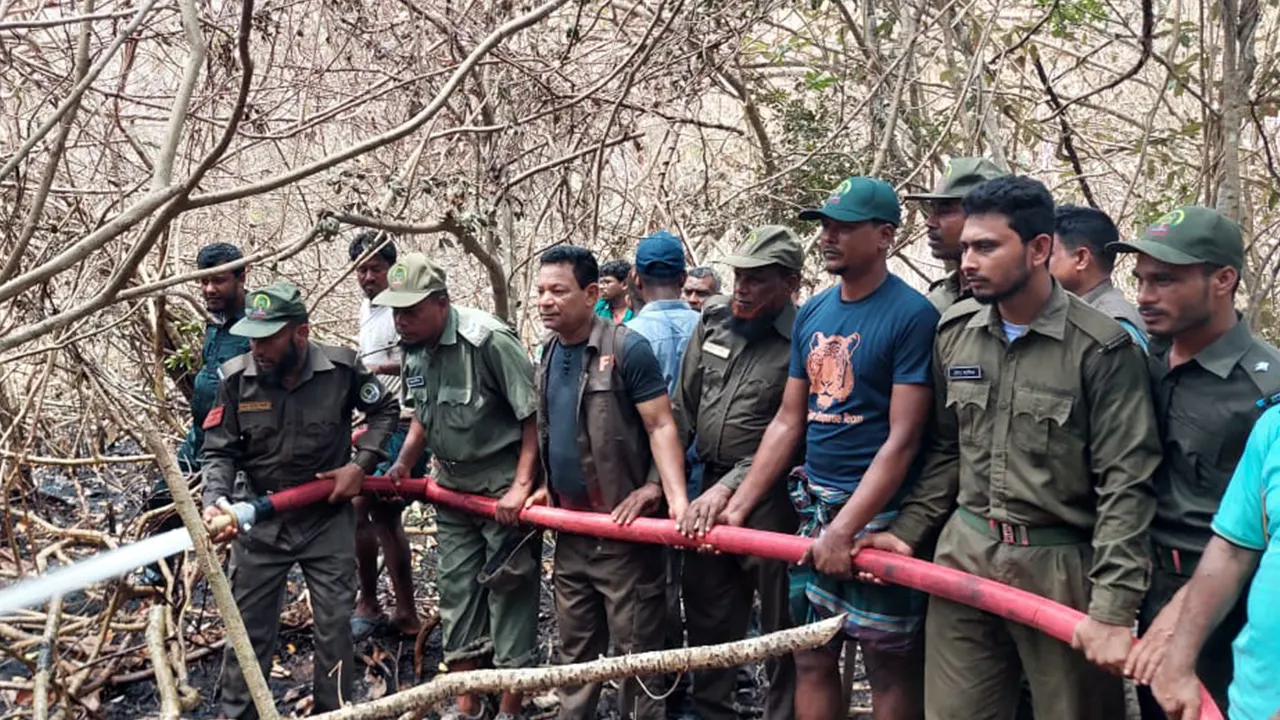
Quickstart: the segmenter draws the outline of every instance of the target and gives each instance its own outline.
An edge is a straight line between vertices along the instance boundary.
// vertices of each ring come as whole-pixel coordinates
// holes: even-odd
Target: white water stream
[[[0,616],[22,608],[36,607],[59,595],[63,596],[102,581],[122,576],[135,569],[193,547],[192,541],[185,527],[173,530],[94,556],[52,572],[0,588]]]

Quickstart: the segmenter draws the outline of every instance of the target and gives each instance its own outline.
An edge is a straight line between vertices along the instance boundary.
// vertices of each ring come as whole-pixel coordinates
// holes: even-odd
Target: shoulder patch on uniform
[[[221,425],[225,409],[224,406],[219,405],[210,410],[202,424],[202,429],[207,430],[217,427]]]
[[[332,362],[352,367],[356,366],[359,361],[359,354],[354,350],[349,348],[324,344],[319,344],[319,346],[325,354]]]
[[[366,404],[372,404],[378,401],[382,396],[382,389],[380,384],[372,379],[362,384],[359,389],[359,396],[362,402]]]
[[[218,369],[221,379],[225,380],[233,375],[243,373],[249,366],[249,362],[252,354],[246,353],[234,357],[222,363]]]
[[[1267,342],[1255,337],[1252,345],[1244,354],[1239,362],[1255,385],[1262,398],[1259,402],[1259,407],[1264,408],[1280,403],[1280,352]]]
[[[1069,322],[1100,344],[1100,352],[1109,353],[1134,343],[1133,338],[1115,318],[1091,306],[1076,296],[1067,294],[1067,318]]]
[[[457,311],[458,315],[458,324],[457,333],[473,345],[478,346],[486,342],[493,332],[509,328],[506,324],[496,317],[484,311],[476,309],[458,307]]]

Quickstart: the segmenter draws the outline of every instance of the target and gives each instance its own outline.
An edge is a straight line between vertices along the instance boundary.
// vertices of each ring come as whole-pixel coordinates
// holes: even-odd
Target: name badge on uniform
[[[979,380],[983,378],[983,374],[981,366],[975,365],[966,365],[964,366],[952,366],[948,367],[947,372],[948,379],[953,380]]]
[[[270,401],[254,401],[250,402],[244,402],[240,403],[239,408],[240,412],[259,412],[268,411],[271,409],[272,405]]]
[[[722,359],[726,359],[730,356],[731,350],[727,347],[708,340],[703,343],[702,348],[704,351]]]
[[[422,375],[417,375],[415,376],[410,376],[405,378],[405,385],[409,388],[420,388],[425,385],[425,381]]]

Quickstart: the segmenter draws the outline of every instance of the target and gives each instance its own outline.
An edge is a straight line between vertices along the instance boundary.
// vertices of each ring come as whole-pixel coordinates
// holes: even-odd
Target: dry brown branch
[[[155,604],[150,608],[146,639],[152,667],[155,675],[157,690],[160,700],[160,708],[159,715],[162,720],[175,720],[180,716],[181,710],[178,691],[173,669],[169,664],[169,658],[165,648],[165,639],[168,633],[167,610],[163,604]]]
[[[141,424],[133,423],[145,444],[158,459],[160,468],[179,514],[193,541],[196,556],[226,627],[227,638],[241,665],[245,680],[259,716],[267,720],[277,720],[278,716],[270,690],[259,666],[229,584],[187,484],[166,444],[151,425],[145,421]]]
[[[526,694],[555,687],[601,682],[622,677],[643,676],[692,670],[734,667],[821,646],[831,640],[839,632],[844,615],[827,620],[746,640],[710,646],[649,652],[620,657],[612,657],[586,663],[545,668],[505,670],[481,670],[449,674],[417,687],[374,701],[315,716],[316,720],[370,720],[393,717],[465,693],[516,692]]]

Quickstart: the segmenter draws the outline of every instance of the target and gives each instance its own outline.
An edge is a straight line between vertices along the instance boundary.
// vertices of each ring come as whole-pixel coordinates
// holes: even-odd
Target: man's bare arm
[[[676,518],[681,518],[688,504],[684,462],[684,450],[681,445],[669,398],[664,394],[636,405],[649,437],[652,455],[660,476],[664,494],[669,507]]]

